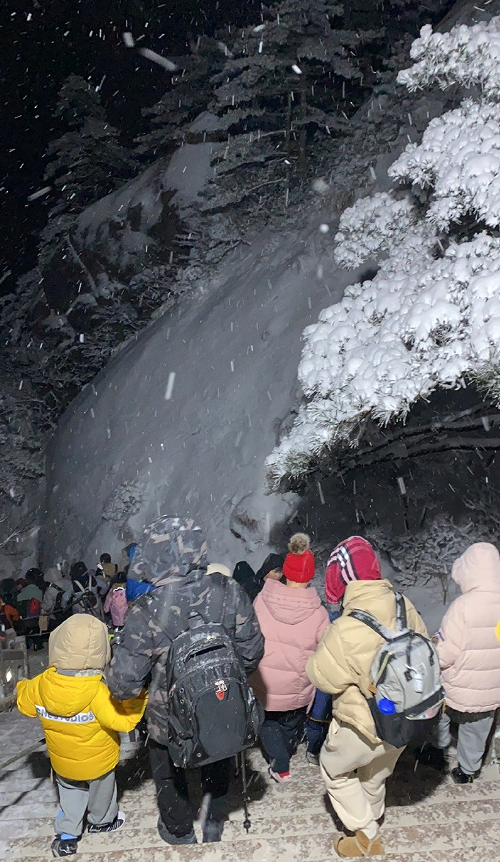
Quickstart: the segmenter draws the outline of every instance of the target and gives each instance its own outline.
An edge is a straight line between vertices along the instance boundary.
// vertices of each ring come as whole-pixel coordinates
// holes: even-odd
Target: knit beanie
[[[345,592],[347,584],[352,581],[359,580],[368,581],[381,579],[380,563],[373,548],[368,541],[358,536],[353,536],[335,546],[331,554],[327,565],[325,581],[325,591],[328,602],[335,604],[341,600]]]
[[[286,556],[283,565],[283,572],[287,580],[299,583],[307,583],[313,579],[315,571],[315,564],[314,557],[309,548],[310,540],[306,534],[302,533],[296,533],[291,538],[288,545],[289,552]]]

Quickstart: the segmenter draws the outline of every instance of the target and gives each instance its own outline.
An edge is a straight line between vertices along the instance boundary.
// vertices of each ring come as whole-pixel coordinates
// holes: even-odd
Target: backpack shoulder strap
[[[396,617],[397,627],[398,631],[402,631],[408,627],[407,622],[407,614],[405,601],[403,597],[400,593],[396,592],[395,594],[396,604]]]
[[[389,641],[393,639],[394,635],[374,617],[366,611],[356,609],[349,612],[348,616],[353,618],[367,626],[381,636],[384,640]]]
[[[224,612],[226,605],[226,598],[228,587],[229,587],[228,578],[222,576],[221,589],[210,589],[209,610],[212,623],[219,623],[224,626]]]
[[[85,592],[86,591],[85,589],[80,582],[81,581],[75,580],[73,582],[74,586],[77,586],[81,592]]]

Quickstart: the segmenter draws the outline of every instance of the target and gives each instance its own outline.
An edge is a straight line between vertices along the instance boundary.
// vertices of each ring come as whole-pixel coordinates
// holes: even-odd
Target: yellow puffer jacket
[[[346,586],[343,614],[327,628],[314,655],[307,661],[306,672],[312,683],[322,691],[333,695],[333,716],[339,722],[353,726],[372,743],[381,742],[376,734],[374,722],[366,700],[370,696],[371,666],[376,653],[383,643],[383,639],[366,625],[350,617],[349,612],[356,609],[368,612],[392,631],[396,631],[396,602],[393,588],[388,580],[372,581],[353,581]],[[408,627],[428,637],[426,626],[411,602],[405,597]]]
[[[43,726],[52,767],[56,773],[67,779],[88,781],[103,775],[115,767],[119,758],[119,732],[127,732],[133,729],[143,715],[146,703],[146,696],[131,699],[121,703],[113,699],[100,674],[89,676],[69,676],[61,674],[52,667],[40,675],[30,680],[19,681],[17,688],[17,704],[19,711],[28,716],[39,718]]]

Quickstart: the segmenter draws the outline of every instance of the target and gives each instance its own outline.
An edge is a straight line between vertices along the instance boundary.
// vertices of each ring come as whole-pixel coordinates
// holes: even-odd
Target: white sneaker
[[[269,773],[272,778],[278,783],[285,783],[291,781],[291,775],[290,771],[288,771],[281,773],[274,772],[270,766],[269,768]]]

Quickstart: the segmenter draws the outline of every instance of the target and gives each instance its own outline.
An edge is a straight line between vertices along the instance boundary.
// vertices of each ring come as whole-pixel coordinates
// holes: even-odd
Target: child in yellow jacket
[[[103,679],[103,672],[111,657],[107,628],[101,621],[88,614],[78,614],[69,618],[53,631],[49,639],[49,668],[37,677],[19,682],[17,688],[17,707],[23,714],[39,718],[44,731],[51,763],[58,788],[60,807],[55,820],[56,836],[52,844],[53,856],[68,856],[77,852],[77,843],[82,834],[84,817],[87,811],[88,832],[110,832],[122,827],[125,817],[118,811],[115,769],[119,759],[119,732],[132,731],[145,711],[146,695],[121,702],[113,699]]]

